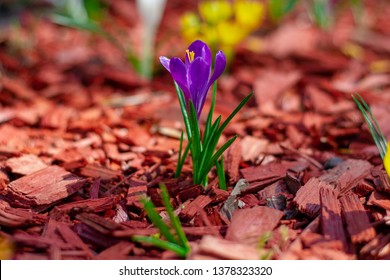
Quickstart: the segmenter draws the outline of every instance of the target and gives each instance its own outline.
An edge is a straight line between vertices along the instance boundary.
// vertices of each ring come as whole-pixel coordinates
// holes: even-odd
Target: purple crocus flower
[[[187,105],[190,99],[193,103],[196,110],[198,119],[199,119],[202,110],[206,99],[207,94],[211,86],[222,74],[226,66],[226,58],[222,51],[218,51],[215,58],[214,71],[211,75],[212,69],[212,55],[210,49],[207,44],[199,40],[195,40],[187,49],[186,53],[185,64],[180,58],[174,57],[170,59],[163,56],[160,57],[160,61],[165,68],[170,72],[174,80],[182,90],[187,103]]]

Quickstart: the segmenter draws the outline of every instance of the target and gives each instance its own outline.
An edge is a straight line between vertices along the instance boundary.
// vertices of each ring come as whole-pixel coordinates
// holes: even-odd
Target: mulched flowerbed
[[[183,124],[171,77],[161,66],[152,83],[139,78],[110,43],[87,33],[59,26],[27,14],[22,16],[22,26],[3,33],[0,38],[0,210],[0,233],[4,244],[13,244],[13,259],[166,259],[177,258],[173,253],[131,241],[133,235],[150,235],[158,233],[146,216],[139,198],[147,194],[155,204],[163,219],[167,219],[160,197],[159,183],[165,183],[192,249],[188,259],[390,259],[390,182],[373,141],[350,94],[359,92],[370,105],[385,135],[390,138],[390,45],[389,4],[378,7],[375,1],[367,1],[368,27],[364,32],[357,28],[350,13],[344,13],[331,31],[322,31],[293,18],[251,39],[251,43],[240,47],[229,72],[219,80],[216,113],[226,118],[244,96],[254,90],[255,96],[226,129],[222,141],[238,133],[239,137],[225,154],[228,191],[219,189],[217,175],[213,173],[207,188],[192,184],[190,163],[185,164],[181,178],[174,178],[180,134]],[[183,55],[187,44],[181,41],[175,19],[187,8],[191,7],[190,1],[169,1],[156,44],[158,55]],[[118,26],[128,29],[129,38],[136,38],[139,23],[132,1],[115,1],[112,11],[116,16]],[[122,9],[126,2],[130,9]]]

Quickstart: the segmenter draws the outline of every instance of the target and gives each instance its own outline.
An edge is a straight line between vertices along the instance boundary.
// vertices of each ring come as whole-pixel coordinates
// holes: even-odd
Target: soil
[[[261,29],[238,47],[234,61],[218,82],[216,114],[225,119],[244,97],[253,91],[255,95],[224,131],[220,145],[236,134],[238,138],[225,154],[227,190],[220,190],[215,170],[211,172],[208,186],[193,185],[191,178],[191,162],[187,161],[179,178],[174,178],[181,132],[184,127],[171,75],[156,60],[154,77],[150,82],[137,75],[118,49],[105,39],[87,32],[56,25],[46,18],[27,11],[19,12],[20,25],[3,25],[0,37],[0,250],[3,258],[28,259],[177,259],[174,253],[131,241],[134,235],[151,235],[159,233],[146,216],[140,197],[149,196],[165,221],[167,216],[161,201],[159,183],[166,185],[191,247],[188,259],[390,259],[390,182],[377,149],[350,94],[359,93],[370,106],[385,136],[390,138],[390,44],[389,3],[385,1],[365,1],[364,15],[357,24],[351,12],[343,12],[330,30],[320,30],[301,16],[291,15],[276,26],[266,21]],[[195,9],[193,1],[169,1],[157,36],[156,56],[183,56],[188,43],[182,40],[177,20],[184,10]],[[107,30],[121,34],[121,40],[139,50],[142,27],[133,1],[118,0],[110,7],[111,21],[105,23]],[[211,106],[208,99],[204,111]],[[203,113],[200,124],[206,121]]]

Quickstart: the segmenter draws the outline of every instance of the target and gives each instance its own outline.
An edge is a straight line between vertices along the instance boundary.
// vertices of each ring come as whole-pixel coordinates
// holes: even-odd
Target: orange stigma
[[[195,53],[193,51],[189,51],[188,48],[186,51],[189,62],[192,62],[194,59]]]

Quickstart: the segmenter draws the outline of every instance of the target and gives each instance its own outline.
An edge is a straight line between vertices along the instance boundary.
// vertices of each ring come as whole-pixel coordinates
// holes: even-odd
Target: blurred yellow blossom
[[[195,13],[189,12],[185,14],[181,17],[181,19],[182,33],[186,41],[190,41],[200,33],[201,27],[201,22],[199,18]]]
[[[199,39],[206,42],[215,50],[222,50],[226,53],[228,64],[233,59],[236,47],[261,25],[264,19],[264,6],[262,2],[249,0],[215,0],[213,1],[201,1],[198,7],[198,15],[192,12],[184,14],[181,19],[181,26],[184,39],[189,42]]]
[[[257,28],[262,22],[264,18],[264,7],[262,3],[257,1],[240,0],[236,0],[234,4],[234,11],[236,20],[239,25],[247,29],[253,30]]]
[[[228,2],[230,1],[219,0],[215,0],[217,1],[202,1],[199,5],[199,13],[206,23],[211,25],[215,25],[220,22],[226,21],[227,20],[231,17],[232,13],[232,5]]]

